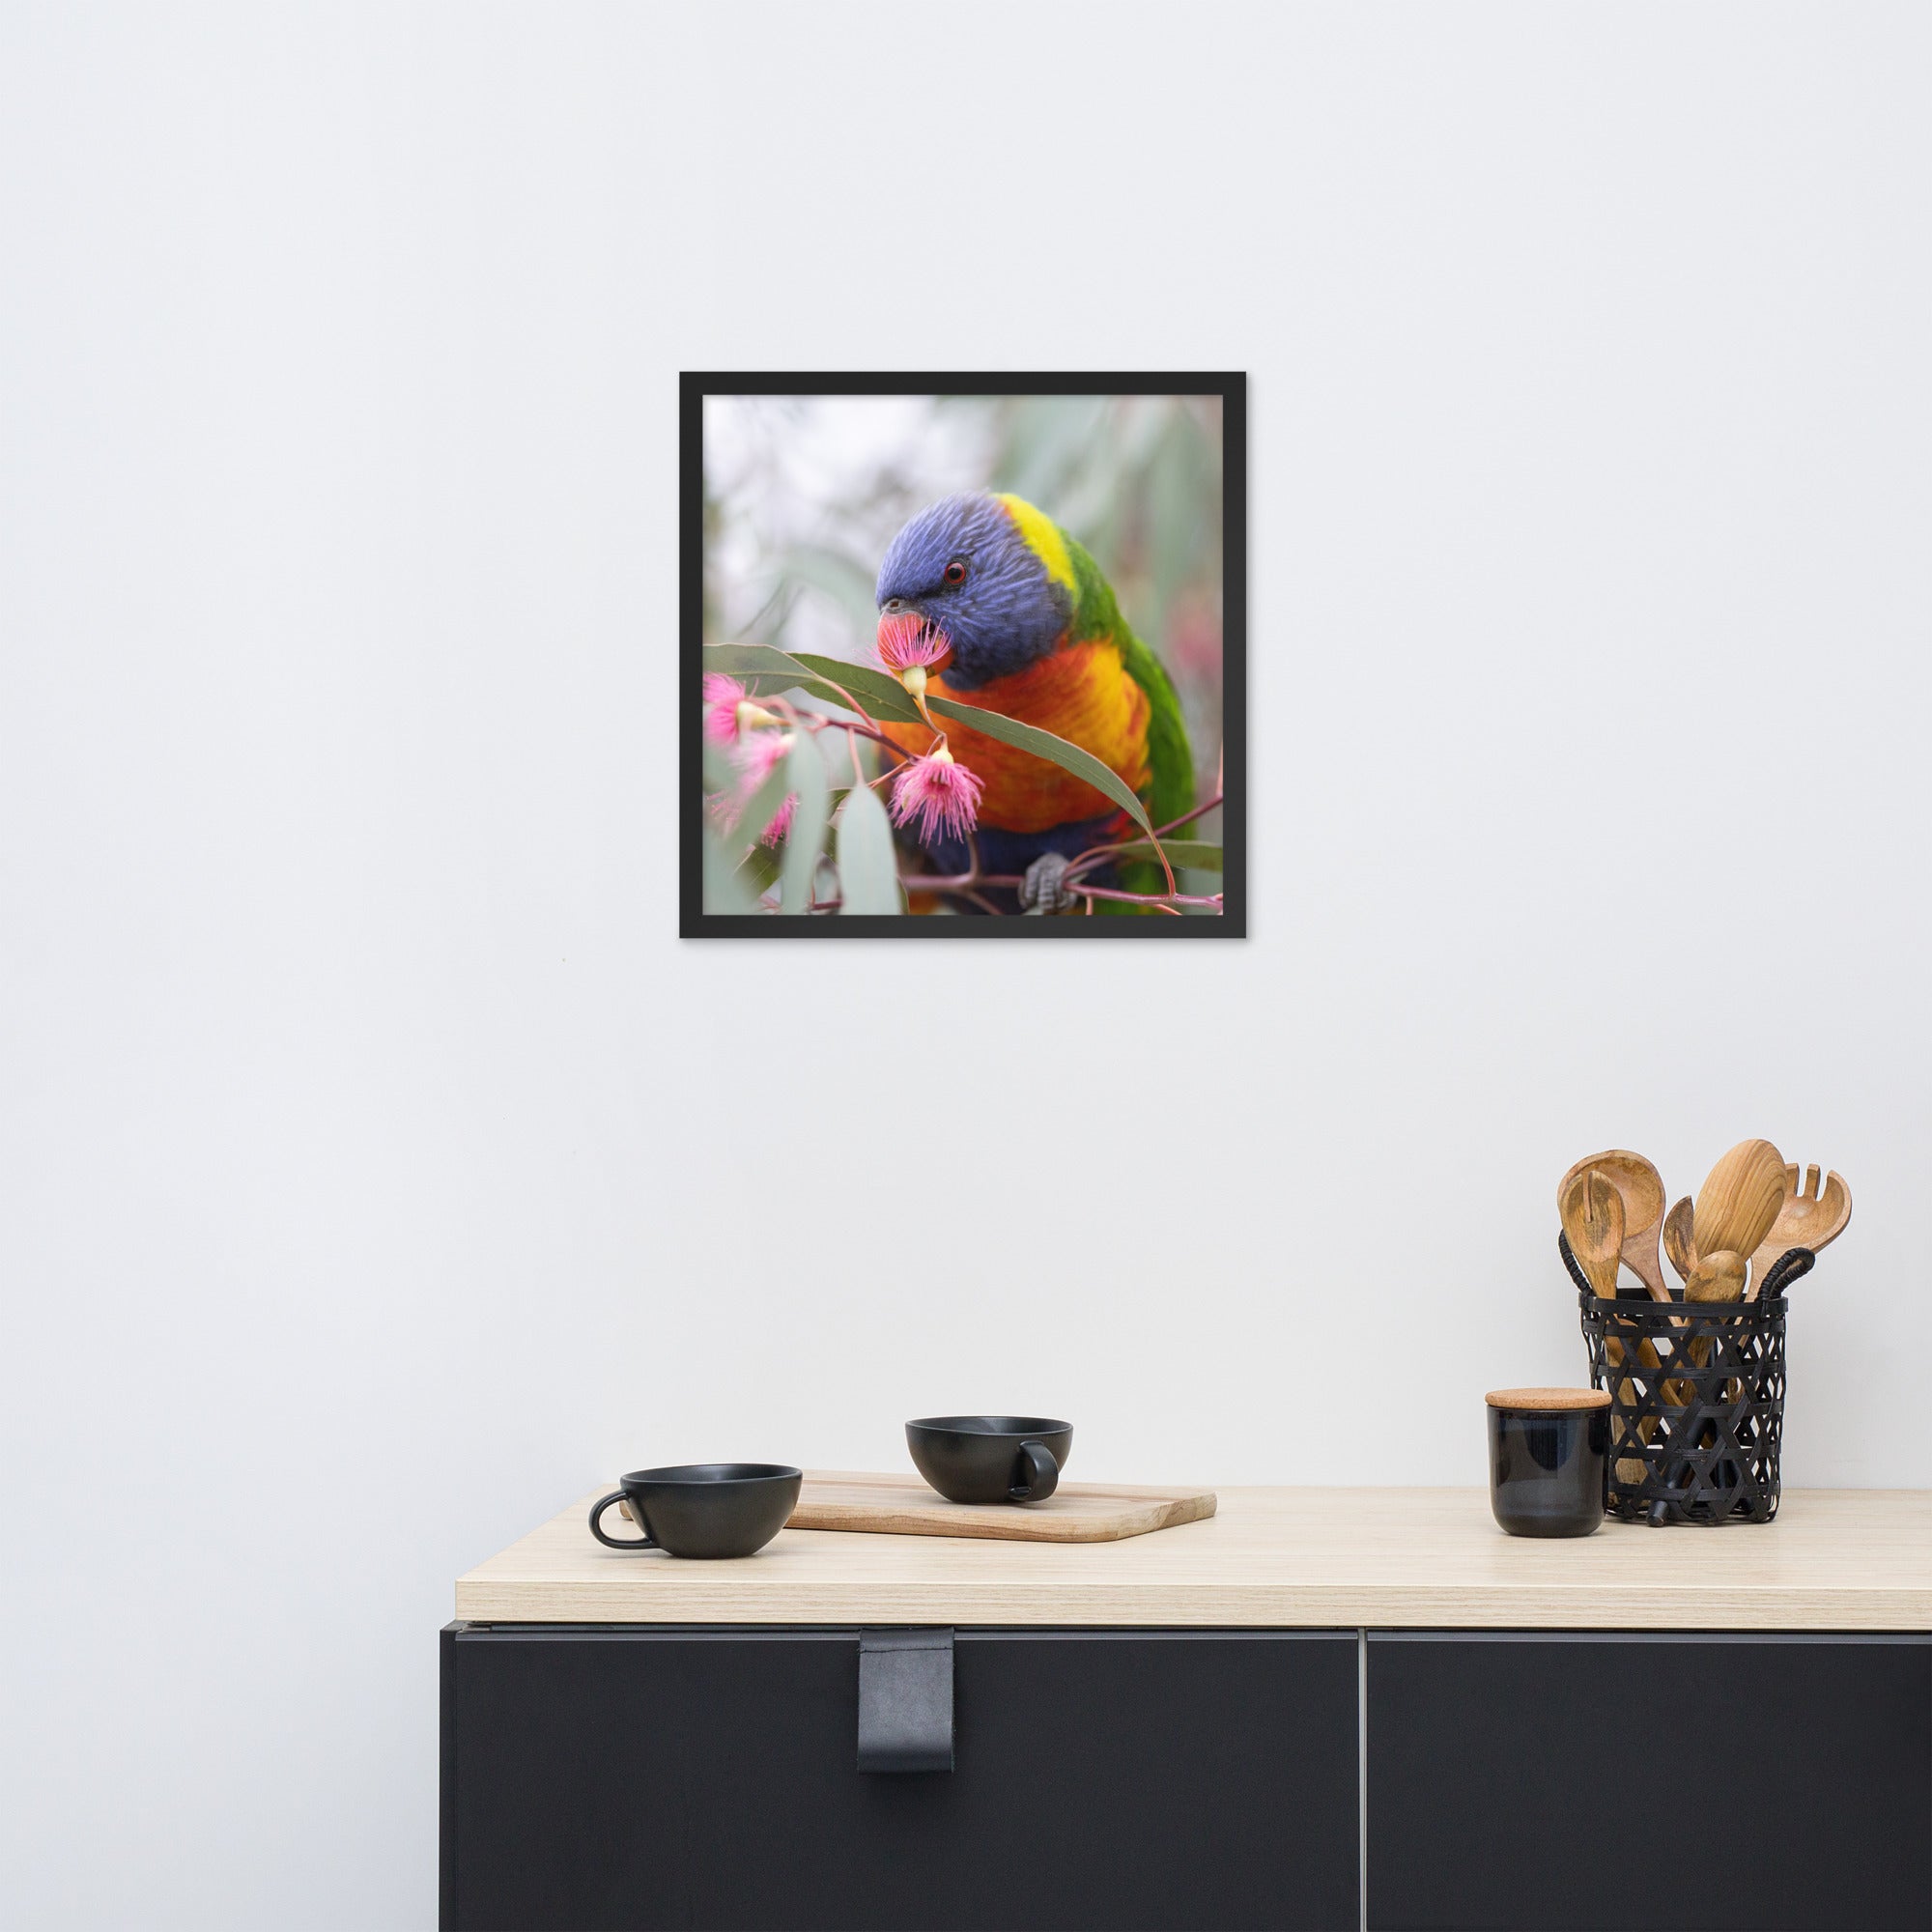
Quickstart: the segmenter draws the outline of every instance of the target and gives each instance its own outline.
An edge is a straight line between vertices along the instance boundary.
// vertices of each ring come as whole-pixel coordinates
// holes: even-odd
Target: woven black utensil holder
[[[1611,1517],[1654,1524],[1772,1521],[1777,1511],[1780,1490],[1779,1459],[1785,1389],[1786,1281],[1804,1271],[1812,1259],[1806,1251],[1802,1263],[1771,1278],[1759,1299],[1727,1303],[1606,1299],[1579,1288],[1580,1320],[1590,1357],[1592,1386],[1609,1390],[1611,1445],[1606,1506]]]

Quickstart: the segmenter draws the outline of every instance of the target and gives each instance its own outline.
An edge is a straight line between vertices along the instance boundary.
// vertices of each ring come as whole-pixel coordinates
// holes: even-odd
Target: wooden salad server
[[[1784,1169],[1785,1184],[1781,1205],[1769,1234],[1751,1256],[1750,1281],[1747,1298],[1755,1299],[1772,1267],[1794,1246],[1819,1251],[1845,1230],[1853,1208],[1848,1187],[1836,1171],[1829,1173],[1821,1186],[1819,1166],[1809,1166],[1801,1186],[1799,1166],[1788,1163]]]
[[[1624,1235],[1623,1199],[1611,1179],[1594,1168],[1573,1174],[1559,1201],[1559,1213],[1571,1249],[1596,1295],[1603,1299],[1615,1297],[1617,1271]]]
[[[1654,1300],[1672,1299],[1663,1282],[1659,1256],[1659,1238],[1666,1197],[1658,1170],[1647,1158],[1628,1151],[1610,1150],[1577,1162],[1564,1176],[1558,1190],[1558,1209],[1578,1175],[1594,1169],[1605,1177],[1615,1187],[1621,1198],[1623,1216],[1622,1260],[1639,1278]]]
[[[1622,1194],[1606,1173],[1587,1166],[1570,1172],[1559,1194],[1559,1213],[1572,1254],[1593,1292],[1603,1300],[1616,1295],[1618,1264],[1623,1252],[1625,1229]],[[1632,1458],[1619,1458],[1616,1466],[1617,1480],[1634,1484],[1643,1481],[1644,1463]],[[1605,1358],[1611,1369],[1622,1367],[1625,1355],[1620,1339],[1605,1336]],[[1626,1378],[1617,1391],[1625,1404],[1634,1404],[1634,1391]],[[1658,1366],[1653,1348],[1644,1342],[1638,1358],[1650,1366]]]

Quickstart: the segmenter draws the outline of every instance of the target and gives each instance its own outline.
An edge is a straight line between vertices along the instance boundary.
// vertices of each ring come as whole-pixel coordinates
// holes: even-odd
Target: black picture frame
[[[1084,373],[921,372],[684,372],[680,375],[679,497],[680,689],[683,699],[678,778],[680,938],[745,937],[866,941],[882,938],[958,940],[1049,936],[1071,941],[1243,939],[1247,936],[1246,638],[1246,372]],[[708,913],[703,908],[703,747],[700,693],[703,640],[703,404],[709,395],[1190,395],[1218,397],[1222,406],[1223,573],[1222,653],[1224,909],[1219,917],[1131,919],[1039,919],[912,918],[867,922],[860,930],[836,919]]]

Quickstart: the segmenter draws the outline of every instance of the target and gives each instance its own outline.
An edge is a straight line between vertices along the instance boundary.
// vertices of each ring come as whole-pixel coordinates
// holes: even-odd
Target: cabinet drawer
[[[1535,1932],[1810,1932],[1811,1928],[1926,1932],[1932,1924],[1932,1641],[1925,1638],[1635,1634],[1371,1635],[1367,1643],[1368,1925]]]
[[[467,1629],[443,1634],[443,1926],[472,1932],[650,1928],[1353,1928],[1358,1922],[1357,1642],[1354,1634],[958,1631],[954,1650],[954,1771],[896,1776],[857,1771],[858,1630]]]

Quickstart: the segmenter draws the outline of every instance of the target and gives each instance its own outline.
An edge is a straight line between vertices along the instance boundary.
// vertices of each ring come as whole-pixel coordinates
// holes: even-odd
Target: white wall
[[[1498,8],[8,8],[0,31],[0,1146],[6,1472],[5,1916],[42,1927],[425,1927],[434,1917],[435,1640],[455,1574],[622,1467],[716,1454],[893,1467],[902,1417],[946,1406],[1040,1406],[1076,1418],[1084,1475],[1354,1483],[1478,1482],[1484,1387],[1583,1375],[1573,1302],[1552,1256],[1555,1178],[1594,1146],[1648,1150],[1676,1195],[1747,1133],[1849,1176],[1859,1218],[1795,1299],[1788,1474],[1796,1484],[1932,1484],[1923,1405],[1927,875],[1928,15],[1913,7]],[[681,366],[1249,369],[1253,940],[1205,948],[682,944],[674,937],[675,374]]]

